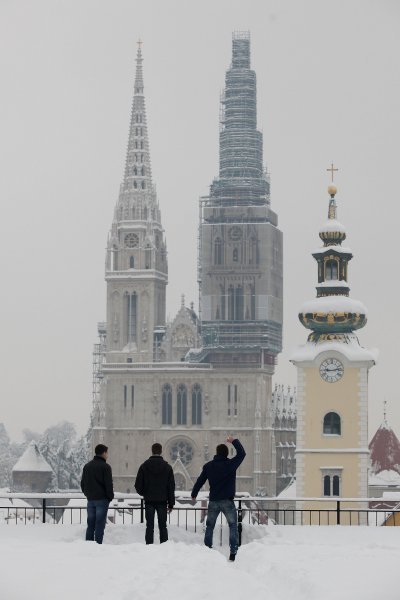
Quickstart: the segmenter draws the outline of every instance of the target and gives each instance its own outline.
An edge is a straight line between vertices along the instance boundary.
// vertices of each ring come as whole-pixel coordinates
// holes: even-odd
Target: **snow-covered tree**
[[[3,423],[0,423],[0,488],[9,487],[10,483],[12,465],[10,443],[10,439]]]
[[[54,487],[59,490],[74,489],[80,489],[80,483],[83,466],[88,460],[89,445],[88,434],[76,439],[76,431],[74,425],[68,421],[63,421],[54,426],[48,428],[42,435],[39,440],[38,445],[40,451],[45,459],[51,466],[55,474]]]

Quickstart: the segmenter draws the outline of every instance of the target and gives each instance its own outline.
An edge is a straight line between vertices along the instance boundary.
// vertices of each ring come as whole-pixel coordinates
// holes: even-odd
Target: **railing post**
[[[241,546],[242,538],[242,502],[239,498],[238,505],[238,544],[239,548]]]
[[[336,506],[337,521],[337,525],[340,525],[340,520],[341,512],[340,501],[337,501]]]
[[[42,499],[42,523],[45,523],[46,521],[46,499],[44,496]]]
[[[140,513],[140,523],[144,523],[144,500],[145,499],[141,498]]]

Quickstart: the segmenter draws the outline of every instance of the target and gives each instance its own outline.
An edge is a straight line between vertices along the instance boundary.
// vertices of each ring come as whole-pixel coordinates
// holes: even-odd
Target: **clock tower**
[[[376,362],[376,353],[362,347],[359,342],[355,331],[365,326],[368,312],[362,303],[349,297],[348,264],[353,255],[351,249],[342,245],[346,238],[345,228],[337,219],[336,188],[333,184],[328,187],[329,199],[328,218],[319,231],[323,246],[311,254],[317,262],[318,274],[317,297],[303,304],[299,316],[302,325],[311,331],[306,344],[296,349],[291,359],[298,372],[297,401],[297,498],[366,498],[368,494],[368,371]],[[308,502],[302,503],[304,509],[334,509],[335,505]],[[307,518],[317,522],[319,517],[328,523],[327,513],[309,513]],[[346,513],[342,518],[342,524],[350,519]],[[331,518],[330,523],[337,521]]]

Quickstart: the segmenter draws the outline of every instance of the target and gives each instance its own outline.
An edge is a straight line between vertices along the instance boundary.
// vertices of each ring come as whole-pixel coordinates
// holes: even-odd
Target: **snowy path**
[[[249,600],[350,600],[400,600],[397,571],[400,563],[400,532],[398,528],[328,527],[245,527],[245,541],[234,564],[227,562],[227,545],[210,550],[203,546],[201,534],[191,534],[175,527],[170,527],[170,543],[145,547],[143,542],[144,530],[143,525],[107,526],[104,546],[83,542],[84,526],[36,525],[21,526],[1,525],[0,530],[0,596],[1,600],[210,600],[237,598]]]

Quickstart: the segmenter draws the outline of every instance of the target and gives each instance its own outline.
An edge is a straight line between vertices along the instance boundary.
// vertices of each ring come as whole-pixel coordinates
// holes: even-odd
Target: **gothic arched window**
[[[141,175],[144,176],[145,174],[145,168],[146,167],[142,166],[141,171]]]
[[[134,257],[132,256],[130,256],[129,265],[132,270],[134,267]]]
[[[137,189],[137,182],[135,179],[134,184],[134,188]]]
[[[135,291],[131,294],[126,294],[127,304],[127,325],[126,329],[127,333],[127,342],[130,343],[136,341],[136,329],[137,307],[137,296]]]
[[[244,306],[243,287],[239,285],[236,289],[235,298],[235,320],[243,320],[244,316]]]
[[[325,265],[325,279],[328,280],[337,280],[338,276],[338,264],[337,260],[328,260]]]
[[[233,262],[238,262],[239,258],[239,252],[238,248],[234,248],[233,251]]]
[[[200,384],[195,384],[192,388],[192,425],[202,425],[202,392]]]
[[[142,181],[141,185],[142,189],[145,189],[146,185],[145,186],[145,181]]]
[[[136,165],[133,170],[134,177],[135,176],[137,176],[137,170]]]
[[[177,389],[177,425],[187,425],[187,390],[186,385],[180,384]]]
[[[165,384],[162,389],[162,425],[172,425],[172,389],[170,384]]]
[[[341,435],[341,421],[340,416],[334,412],[330,412],[325,415],[323,423],[323,433],[330,435]]]
[[[219,265],[223,264],[223,244],[221,239],[220,238],[216,238],[214,242],[214,263],[215,265]]]

